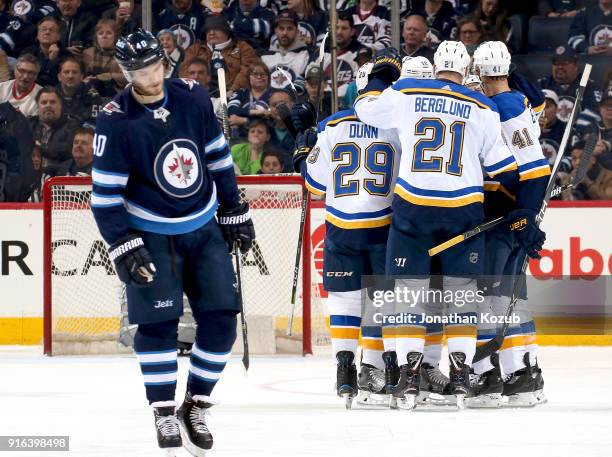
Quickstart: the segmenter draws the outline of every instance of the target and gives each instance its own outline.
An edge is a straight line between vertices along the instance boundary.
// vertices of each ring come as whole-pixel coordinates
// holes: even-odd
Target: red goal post
[[[119,350],[117,342],[120,324],[123,288],[117,278],[90,210],[91,177],[56,177],[48,180],[44,187],[44,354],[114,353]],[[244,304],[246,316],[271,316],[276,337],[280,338],[285,333],[291,307],[290,302],[304,188],[304,180],[298,175],[238,176],[238,183],[243,198],[249,201],[257,236],[253,249],[243,259]],[[310,212],[310,200],[308,198],[303,240],[297,303],[293,331],[301,336],[303,354],[312,354],[313,339],[327,342],[325,319],[318,286],[312,279]]]

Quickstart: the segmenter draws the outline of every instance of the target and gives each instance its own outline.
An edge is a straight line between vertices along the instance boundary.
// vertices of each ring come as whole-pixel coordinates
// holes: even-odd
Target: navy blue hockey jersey
[[[199,228],[215,217],[218,203],[228,208],[239,205],[239,196],[229,147],[217,122],[210,99],[205,89],[192,80],[168,79],[165,83],[165,99],[153,105],[141,105],[132,95],[130,86],[102,109],[97,121],[94,143],[92,209],[103,238],[111,244],[134,229],[163,234],[178,234],[190,232]]]

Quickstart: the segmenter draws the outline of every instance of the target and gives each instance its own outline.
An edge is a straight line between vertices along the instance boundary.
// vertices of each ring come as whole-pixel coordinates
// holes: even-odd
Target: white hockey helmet
[[[369,75],[373,67],[373,62],[367,62],[360,67],[357,72],[356,78],[356,82],[357,90],[360,95],[367,85],[369,81]]]
[[[421,56],[412,58],[407,56],[403,58],[400,78],[432,79],[434,77],[432,65],[427,58]]]
[[[471,89],[479,92],[483,92],[482,86],[482,82],[479,76],[475,74],[468,74],[463,80],[463,85]]]
[[[443,41],[438,47],[434,55],[434,73],[436,76],[440,72],[446,71],[451,72],[455,72],[465,76],[470,64],[470,56],[465,46],[462,42],[454,41]]]
[[[511,60],[511,56],[505,44],[500,41],[489,41],[481,44],[474,53],[474,68],[478,70],[480,76],[508,76]]]

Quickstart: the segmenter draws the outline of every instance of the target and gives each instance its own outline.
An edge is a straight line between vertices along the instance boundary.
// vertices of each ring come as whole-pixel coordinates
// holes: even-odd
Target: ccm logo
[[[353,274],[353,272],[326,272],[326,276],[329,277],[351,277]]]

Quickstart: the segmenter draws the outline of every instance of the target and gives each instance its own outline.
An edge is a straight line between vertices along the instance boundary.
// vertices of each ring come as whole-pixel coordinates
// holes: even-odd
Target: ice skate
[[[547,403],[547,399],[543,391],[544,386],[544,382],[541,369],[536,360],[536,363],[533,370],[535,385],[534,395],[538,404],[542,404]]]
[[[466,406],[469,408],[500,408],[503,404],[503,399],[502,394],[503,388],[503,384],[499,362],[499,355],[495,353],[490,356],[493,369],[479,375],[470,374],[471,388],[473,392],[473,396],[466,399]]]
[[[336,356],[338,365],[337,366],[337,395],[345,399],[345,405],[346,409],[351,409],[353,400],[357,393],[357,373],[354,361],[354,353],[347,351],[339,351]]]
[[[385,364],[385,391],[389,399],[389,407],[393,409],[397,409],[397,398],[392,395],[393,388],[396,386],[399,380],[399,367],[397,361],[397,355],[395,351],[387,351],[382,354],[383,361]]]
[[[411,352],[407,354],[407,363],[400,366],[400,374],[399,381],[393,389],[392,395],[397,401],[397,406],[401,409],[413,410],[416,406],[416,398],[419,393],[420,375],[420,369],[423,358],[423,354],[419,352]]]
[[[529,353],[526,353],[523,358],[526,367],[506,376],[503,382],[503,395],[508,398],[505,406],[512,407],[532,407],[536,405],[537,401],[535,393],[536,387],[535,373],[529,362]]]
[[[197,457],[204,457],[205,451],[211,449],[213,445],[213,438],[207,425],[205,420],[205,416],[208,412],[209,408],[213,406],[208,396],[198,395],[192,397],[188,392],[184,401],[178,411],[178,416],[181,426],[181,431],[185,448],[188,452]]]
[[[470,367],[465,362],[465,354],[461,352],[454,352],[448,355],[450,360],[449,367],[450,393],[456,397],[456,407],[461,410],[465,408],[465,399],[470,393]]]
[[[172,401],[164,401],[162,402],[156,402],[152,404],[157,434],[158,445],[165,453],[166,457],[174,457],[176,454],[176,450],[182,447],[182,441],[180,431],[179,421],[176,414],[176,402]]]
[[[386,394],[385,385],[385,375],[384,371],[368,364],[362,364],[358,377],[358,394],[356,398],[357,405],[371,407],[389,407],[389,395]]]
[[[441,372],[438,366],[434,366],[427,363],[423,363],[420,372],[420,391],[417,397],[417,405],[430,407],[439,406],[454,406],[455,400],[450,391],[450,385],[449,378]]]

